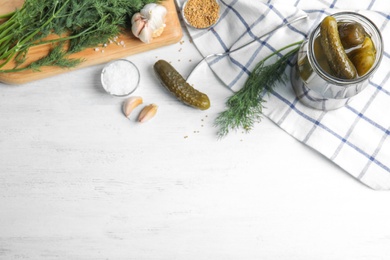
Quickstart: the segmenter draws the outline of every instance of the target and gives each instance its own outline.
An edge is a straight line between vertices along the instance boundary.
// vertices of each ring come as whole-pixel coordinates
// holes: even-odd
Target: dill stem
[[[0,60],[5,59],[7,56],[7,52],[8,52],[10,47],[12,47],[12,36],[7,36],[0,40]]]
[[[13,23],[5,29],[0,33],[0,43],[4,41],[3,40],[10,31],[12,30],[17,26],[15,25],[17,24]]]
[[[9,19],[0,24],[0,31],[4,30],[4,28],[7,28],[11,23],[11,25],[16,23],[15,20],[17,20],[17,16],[24,15],[26,14],[25,6],[24,5],[19,9],[18,9],[11,13],[7,14]]]
[[[0,69],[10,62],[10,61],[16,56],[17,52],[14,52],[10,54],[7,58],[3,64],[0,64]]]
[[[56,1],[54,6],[52,15],[49,15],[49,19],[48,19],[43,23],[41,27],[32,32],[21,40],[16,43],[14,47],[9,50],[1,55],[0,59],[7,59],[1,64],[0,65],[0,69],[2,68],[10,62],[12,58],[16,56],[18,52],[30,48],[28,47],[32,45],[27,44],[31,39],[39,33],[40,33],[42,29],[53,21],[56,17],[66,6],[66,4],[71,0],[67,0],[58,10],[56,10],[58,3],[60,2]]]
[[[15,14],[16,11],[14,11],[9,13],[1,15],[0,14],[0,19],[7,19],[11,17]]]
[[[89,31],[93,28],[92,26],[83,31],[78,34],[69,36],[63,37],[58,38],[49,40],[43,40],[35,43],[30,46],[37,46],[51,43],[55,43],[62,42],[74,39],[86,34],[92,33],[95,31]]]
[[[56,6],[57,8],[58,1],[56,1],[56,3],[54,7],[53,8],[53,13],[51,17],[44,23],[43,22],[42,26],[31,33],[20,42],[21,45],[25,44],[27,42],[33,38],[33,37],[39,33],[40,33],[41,29],[48,25],[52,20],[56,18],[56,14],[57,14],[62,11],[62,10],[66,5],[69,1],[69,0],[65,2],[63,6],[59,8],[57,12],[55,12]]]
[[[6,44],[4,47],[4,50],[0,53],[2,53],[0,56],[0,60],[6,59],[12,52],[13,51],[15,50],[15,47],[12,47],[10,50]]]
[[[273,56],[278,54],[287,49],[291,48],[293,46],[300,45],[304,42],[303,41],[299,41],[294,43],[293,43],[283,47],[278,50],[277,50],[264,58],[260,63],[264,63],[267,60]],[[293,49],[292,52],[295,52],[296,49]],[[288,54],[287,52],[286,56]]]

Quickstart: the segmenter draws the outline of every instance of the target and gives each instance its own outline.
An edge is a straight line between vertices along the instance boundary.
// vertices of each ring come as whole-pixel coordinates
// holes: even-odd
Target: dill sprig
[[[285,82],[286,78],[285,73],[286,68],[290,60],[297,52],[302,41],[300,41],[288,45],[276,51],[263,59],[258,63],[250,74],[243,87],[226,100],[227,109],[219,114],[215,121],[215,126],[219,128],[217,135],[221,138],[227,135],[230,131],[234,130],[243,129],[247,132],[251,130],[255,123],[259,122],[261,119],[265,100],[261,97],[267,94],[269,94],[276,85],[280,82]],[[266,64],[269,59],[276,55],[280,56],[274,63]],[[282,52],[293,47],[295,47],[283,55]]]
[[[98,46],[108,42],[123,31],[123,29],[129,26],[130,17],[148,3],[160,2],[157,0],[42,0],[25,0],[23,6],[19,9],[11,13],[3,16],[8,19],[0,24],[0,73],[15,72],[30,69],[38,70],[42,66],[59,66],[63,67],[75,66],[83,60],[81,59],[76,60],[67,58],[70,54],[79,52],[87,48]],[[54,49],[51,53],[39,60],[30,64],[25,64],[25,58],[30,48],[41,44],[52,44]],[[11,61],[16,61],[16,66],[12,69],[2,69]],[[47,40],[46,37],[52,34],[59,35],[56,39]],[[63,42],[69,42],[67,49],[63,48]],[[60,61],[54,60],[60,57]]]
[[[28,70],[37,71],[41,71],[42,66],[56,66],[62,68],[73,68],[85,60],[81,58],[68,58],[68,52],[62,47],[63,43],[59,43],[61,44],[51,50],[48,55],[44,56],[37,60],[23,67],[17,67],[10,69],[5,69],[0,72],[7,73],[13,73]]]

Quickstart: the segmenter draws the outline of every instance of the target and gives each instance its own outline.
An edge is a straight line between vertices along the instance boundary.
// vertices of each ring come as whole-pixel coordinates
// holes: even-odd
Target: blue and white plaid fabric
[[[384,56],[380,67],[370,82],[369,86],[346,106],[337,110],[325,112],[309,108],[301,104],[296,97],[290,83],[279,85],[271,94],[264,97],[267,101],[264,114],[289,134],[320,153],[339,166],[366,185],[377,190],[390,190],[390,70],[390,6],[388,0],[364,0],[354,1],[353,7],[350,0],[305,0],[283,1],[247,0],[219,0],[222,8],[221,18],[217,25],[209,30],[198,30],[187,28],[193,41],[203,56],[214,53],[222,53],[230,49],[234,49],[250,41],[283,23],[303,14],[308,14],[308,19],[301,22],[295,23],[259,40],[238,52],[223,58],[210,59],[209,65],[218,77],[232,90],[237,90],[243,86],[248,75],[257,62],[272,52],[291,43],[304,39],[312,29],[327,15],[341,11],[356,11],[366,16],[374,22],[381,31],[384,42]],[[185,0],[177,0],[180,7]],[[286,73],[291,73],[289,68]]]

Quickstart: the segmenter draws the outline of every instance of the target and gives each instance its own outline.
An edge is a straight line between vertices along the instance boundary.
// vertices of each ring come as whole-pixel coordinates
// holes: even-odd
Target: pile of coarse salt
[[[106,92],[112,95],[117,96],[125,96],[130,94],[134,92],[139,85],[140,77],[139,71],[137,67],[133,63],[129,61],[124,59],[120,59],[109,63],[103,68],[101,75],[101,79],[102,85]]]

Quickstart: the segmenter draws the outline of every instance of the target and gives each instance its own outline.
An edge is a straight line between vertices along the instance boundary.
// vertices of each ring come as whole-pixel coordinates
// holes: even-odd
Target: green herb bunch
[[[278,82],[285,82],[285,71],[288,64],[291,59],[297,52],[302,41],[300,41],[284,47],[261,60],[255,67],[244,84],[243,88],[232,95],[226,102],[227,109],[219,114],[215,121],[215,126],[219,127],[218,136],[220,138],[224,137],[232,130],[244,129],[246,132],[250,131],[256,122],[260,122],[265,100],[261,98],[266,94],[269,94]],[[275,55],[281,56],[274,63],[268,64],[266,62]],[[290,48],[290,50],[284,54],[282,52]]]
[[[70,54],[79,52],[87,48],[94,47],[107,43],[111,39],[121,33],[123,29],[129,26],[131,16],[145,5],[149,3],[159,2],[156,0],[39,0],[25,0],[24,5],[19,9],[12,13],[2,16],[9,19],[0,24],[0,72],[15,72],[29,69],[38,70],[42,66],[50,66],[73,67],[82,62],[82,59],[69,59]],[[26,57],[27,53],[30,48],[42,44],[52,44],[54,49],[45,57],[35,62],[25,65]],[[16,67],[9,69],[1,69],[12,60],[16,60]],[[58,35],[58,37],[47,41],[46,37],[53,34]],[[64,42],[69,42],[68,48],[64,48]]]

